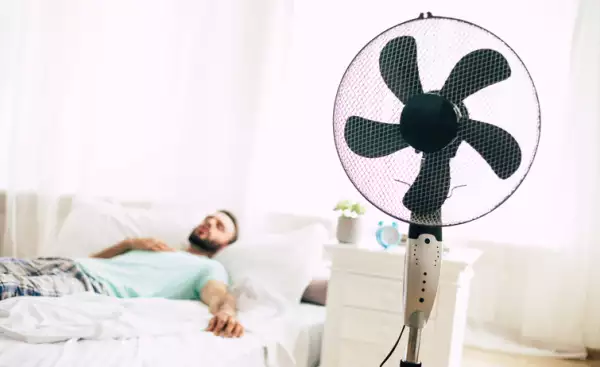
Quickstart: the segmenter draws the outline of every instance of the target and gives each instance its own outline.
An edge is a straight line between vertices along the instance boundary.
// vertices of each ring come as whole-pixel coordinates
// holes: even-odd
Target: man
[[[218,251],[235,242],[238,236],[238,225],[235,216],[226,210],[220,210],[206,217],[189,235],[190,246],[184,251],[176,251],[161,241],[150,238],[140,238],[126,239],[88,258],[77,259],[55,258],[42,258],[31,260],[8,258],[0,258],[0,300],[17,296],[60,296],[81,292],[92,292],[124,298],[143,297],[157,297],[171,299],[199,299],[208,306],[212,315],[207,330],[219,336],[228,337],[241,337],[245,331],[236,318],[236,306],[234,297],[228,292],[228,275],[223,266],[212,258]]]

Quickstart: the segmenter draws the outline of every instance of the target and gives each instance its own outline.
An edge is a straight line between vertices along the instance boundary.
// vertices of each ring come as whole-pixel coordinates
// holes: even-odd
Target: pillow
[[[104,201],[75,201],[58,234],[51,253],[56,256],[85,257],[113,245],[128,237],[151,237],[159,239],[176,248],[180,248],[186,243],[187,237],[194,226],[198,224],[209,211],[204,210],[179,208],[147,208],[131,207]]]
[[[312,303],[318,305],[326,305],[327,294],[328,286],[328,279],[313,279],[310,283],[304,292],[302,298],[302,302]]]
[[[267,289],[290,303],[298,304],[307,286],[312,279],[316,268],[322,261],[323,245],[328,236],[324,226],[316,224],[286,234],[272,235],[266,235],[260,240],[236,243],[224,249],[213,258],[222,263],[229,273],[231,286],[235,287],[243,284],[246,279],[250,279],[263,285]]]
[[[312,280],[307,287],[304,292],[302,298],[302,302],[310,303],[318,305],[326,305],[328,286],[329,279],[331,275],[331,261],[322,261],[316,272],[314,272]]]

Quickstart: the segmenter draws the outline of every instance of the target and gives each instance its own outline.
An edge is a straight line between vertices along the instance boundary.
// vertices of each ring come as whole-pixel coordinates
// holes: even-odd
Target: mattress
[[[314,367],[318,366],[320,361],[321,349],[324,326],[326,315],[326,307],[304,303],[299,306],[297,314],[299,325],[301,330],[297,340],[294,355],[298,367]]]
[[[6,339],[0,339],[0,366],[5,367],[91,367],[184,366],[196,367],[207,366],[234,366],[265,367],[265,353],[263,345],[257,338],[249,334],[242,338],[236,339],[217,338],[208,333],[199,332],[157,337],[146,337],[124,340],[100,340],[70,341],[62,343],[46,344],[32,344]]]
[[[265,343],[255,335],[248,333],[242,338],[236,339],[218,338],[209,333],[187,331],[175,335],[151,336],[120,340],[77,340],[48,344],[30,344],[0,336],[0,367],[68,367],[72,366],[99,367],[143,367],[161,366],[228,367],[232,366],[267,367]],[[306,304],[301,304],[293,315],[300,330],[295,343],[294,356],[297,367],[313,367],[318,365],[325,317],[325,307]]]

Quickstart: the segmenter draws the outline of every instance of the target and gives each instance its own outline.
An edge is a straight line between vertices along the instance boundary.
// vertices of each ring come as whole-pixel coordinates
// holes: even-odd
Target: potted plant
[[[339,213],[336,235],[338,242],[343,243],[356,244],[361,239],[362,233],[362,216],[366,213],[366,208],[359,203],[348,200],[341,200],[333,210]]]

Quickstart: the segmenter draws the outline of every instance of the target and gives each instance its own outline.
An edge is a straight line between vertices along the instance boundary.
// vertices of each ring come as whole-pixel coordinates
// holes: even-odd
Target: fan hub
[[[414,148],[419,151],[426,153],[431,153],[436,152],[442,149],[452,142],[456,138],[458,131],[458,118],[457,111],[452,103],[440,95],[429,93],[425,93],[414,96],[408,100],[402,112],[400,120],[400,132],[404,140]]]

